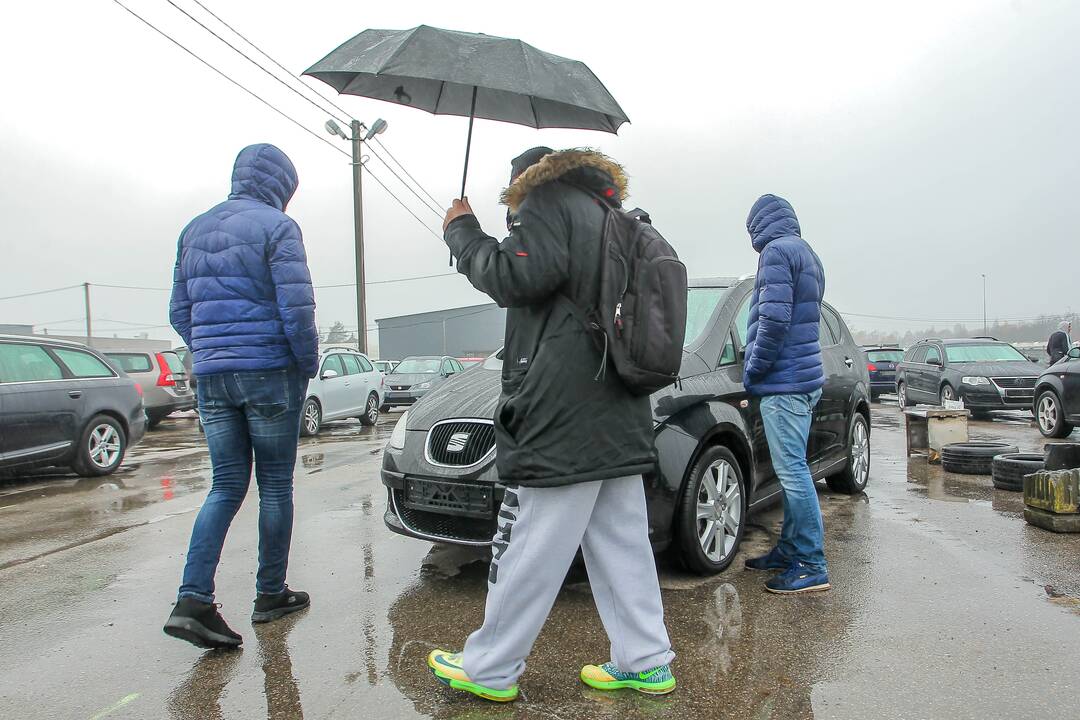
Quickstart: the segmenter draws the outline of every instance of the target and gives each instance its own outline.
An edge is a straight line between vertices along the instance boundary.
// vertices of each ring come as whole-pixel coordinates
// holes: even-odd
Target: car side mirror
[[[321,379],[326,380],[332,379],[338,377],[339,374],[334,370],[327,370],[321,375]]]
[[[933,359],[929,359],[925,362],[929,365],[938,367],[942,367],[941,360],[935,358]]]
[[[1080,347],[1074,347],[1069,350],[1068,357],[1071,359],[1080,359]]]

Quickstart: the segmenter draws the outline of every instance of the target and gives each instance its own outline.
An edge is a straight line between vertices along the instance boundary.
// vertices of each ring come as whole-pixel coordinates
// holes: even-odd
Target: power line
[[[351,123],[351,114],[325,98],[320,93],[318,97],[345,114],[344,118],[321,105],[252,58],[177,4],[174,0],[165,0],[171,5],[220,41],[288,89],[321,111],[326,113],[347,124]],[[405,174],[434,202],[434,207],[396,172],[391,165],[376,152],[374,148],[369,146],[370,150],[396,178],[428,208],[441,218],[443,214],[438,202],[394,157],[395,161]],[[292,79],[298,79],[285,67],[228,23],[222,19],[198,0],[193,0],[196,4],[282,70]],[[391,154],[380,141],[379,144],[390,156]],[[309,86],[301,82],[302,87],[311,90]]]
[[[389,284],[455,276],[460,274],[456,272],[444,273],[393,279],[376,281],[369,281],[364,284],[367,286]],[[349,288],[355,288],[357,283],[343,283],[341,284],[333,284],[312,286],[318,289]]]
[[[299,121],[293,118],[262,97],[210,63],[149,21],[134,11],[119,0],[112,0],[118,5],[134,17],[210,69],[266,106],[304,131],[335,150],[345,155],[350,156],[348,152],[333,143],[328,139],[316,133]]]
[[[414,183],[434,202],[436,206],[440,205],[439,201],[434,198],[426,189],[426,188],[417,181],[377,136],[373,139]]]
[[[368,174],[408,212],[430,233],[438,240],[444,239],[433,230],[410,208],[379,179],[363,161],[361,164],[367,170]]]
[[[0,297],[0,301],[23,298],[28,297],[59,292],[83,287],[83,285],[79,284],[77,285],[73,285],[39,291],[35,291],[13,295],[2,297]]]

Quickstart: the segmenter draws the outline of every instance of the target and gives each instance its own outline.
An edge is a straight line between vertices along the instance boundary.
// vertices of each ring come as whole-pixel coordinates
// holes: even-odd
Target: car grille
[[[393,490],[393,500],[398,517],[407,530],[420,535],[432,538],[476,544],[490,544],[496,531],[497,518],[492,515],[487,518],[474,518],[434,513],[407,507],[404,501],[404,493],[399,490]]]
[[[468,467],[479,463],[493,451],[495,446],[494,425],[489,421],[465,420],[452,420],[437,424],[429,431],[426,448],[428,461],[436,465],[455,467]]]
[[[991,379],[1000,389],[1034,389],[1037,381],[1037,377],[995,377]]]
[[[402,391],[407,390],[412,386],[406,385],[391,385],[389,389],[396,391]]]

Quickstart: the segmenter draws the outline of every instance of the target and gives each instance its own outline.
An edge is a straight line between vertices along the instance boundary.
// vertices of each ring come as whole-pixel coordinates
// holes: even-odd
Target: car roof
[[[84,349],[91,349],[84,343],[56,338],[49,336],[42,336],[14,335],[0,334],[0,340],[26,343],[33,344],[44,344],[68,346]]]
[[[694,278],[688,280],[688,287],[693,288],[729,288],[734,286],[744,278],[730,277],[710,277],[708,278]]]

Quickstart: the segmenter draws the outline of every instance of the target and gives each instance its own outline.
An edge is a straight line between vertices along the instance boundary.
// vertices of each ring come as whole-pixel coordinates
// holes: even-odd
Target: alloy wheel
[[[367,416],[371,424],[373,425],[377,422],[379,414],[379,407],[376,398],[373,396],[369,398],[367,408]]]
[[[851,474],[855,482],[859,487],[863,487],[867,484],[870,458],[869,437],[865,422],[856,421],[852,434],[851,445]]]
[[[900,384],[898,388],[898,403],[901,409],[906,408],[907,406],[906,389],[906,385]]]
[[[1037,416],[1040,427],[1043,432],[1047,434],[1052,433],[1057,426],[1058,422],[1058,406],[1055,397],[1049,393],[1045,393],[1039,400]]]
[[[309,401],[305,407],[304,416],[305,429],[308,434],[313,435],[317,433],[320,425],[320,411],[318,406],[314,401]]]
[[[121,451],[121,440],[116,428],[109,424],[103,423],[94,428],[89,437],[88,444],[88,454],[91,461],[100,469],[107,469],[111,467],[118,461]]]
[[[712,562],[721,562],[734,550],[741,523],[743,506],[741,489],[736,472],[726,460],[719,459],[707,468],[702,478],[698,493],[697,518],[698,538],[704,553]]]
[[[955,390],[949,385],[944,385],[941,391],[941,395],[942,405],[946,401],[955,401],[957,397]]]

